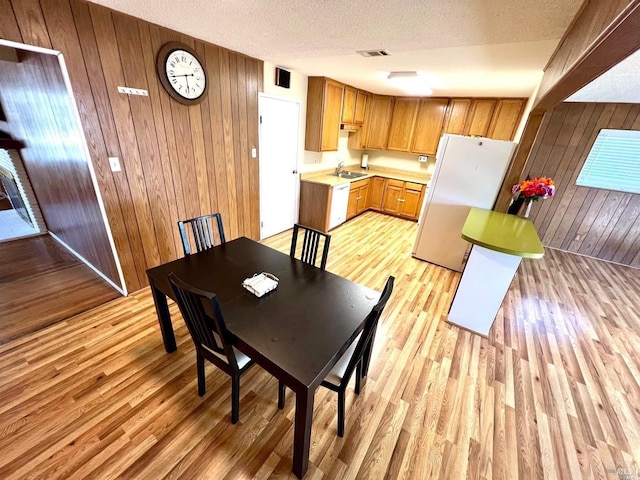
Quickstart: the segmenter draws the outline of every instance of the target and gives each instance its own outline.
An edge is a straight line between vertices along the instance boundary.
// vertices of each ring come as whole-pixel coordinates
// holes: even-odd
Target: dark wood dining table
[[[307,264],[248,238],[242,237],[202,252],[194,254],[147,270],[166,351],[170,353],[177,348],[166,297],[175,298],[167,277],[172,272],[186,282],[200,289],[216,293],[228,329],[234,345],[279,380],[296,393],[296,405],[292,470],[297,477],[302,478],[308,469],[308,465],[315,391],[320,384],[362,329],[366,317],[379,298],[379,293],[349,280]],[[241,287],[243,280],[261,271],[271,273],[280,279],[277,289],[259,298]]]

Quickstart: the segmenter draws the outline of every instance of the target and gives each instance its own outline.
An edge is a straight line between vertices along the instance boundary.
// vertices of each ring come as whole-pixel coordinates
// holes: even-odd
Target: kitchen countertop
[[[498,252],[525,258],[542,258],[544,254],[544,248],[531,221],[514,215],[472,207],[462,230],[462,238],[472,243]]]
[[[371,168],[364,170],[358,167],[345,168],[346,171],[351,171],[361,173],[365,173],[368,175],[357,178],[343,178],[332,175],[333,170],[317,172],[310,172],[301,174],[301,181],[313,183],[324,184],[330,186],[334,186],[361,180],[377,176],[404,181],[407,181],[427,185],[432,175],[405,171],[380,168]]]

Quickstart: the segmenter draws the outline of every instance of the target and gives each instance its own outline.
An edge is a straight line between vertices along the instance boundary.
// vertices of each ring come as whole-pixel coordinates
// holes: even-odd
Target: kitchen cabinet
[[[492,120],[493,115],[497,102],[495,99],[474,99],[472,103],[468,117],[465,126],[464,134],[467,135],[487,137],[489,126]]]
[[[417,220],[419,215],[421,205],[424,192],[424,185],[416,183],[403,181],[392,179],[387,179],[384,194],[383,211],[410,219]]]
[[[338,149],[338,142],[342,110],[342,105],[344,85],[340,83],[324,77],[309,77],[308,82],[305,149],[312,151],[334,151]]]
[[[417,114],[412,137],[411,152],[419,154],[434,155],[436,152],[446,115],[449,101],[447,98],[437,98],[429,99],[421,99]]]
[[[525,99],[514,99],[499,99],[488,130],[487,137],[499,140],[512,140],[516,132],[526,103]]]
[[[381,211],[383,207],[383,203],[385,184],[385,179],[380,177],[374,177],[370,179],[368,204],[369,208],[374,210]]]
[[[350,86],[345,86],[344,91],[342,105],[341,122],[344,124],[354,124],[355,115],[356,99],[357,92],[356,89]]]
[[[368,130],[371,114],[371,107],[373,95],[359,90],[357,94],[356,105],[356,117],[359,115],[358,110],[358,98],[363,98],[364,105],[362,113],[363,117],[362,123],[362,127],[355,132],[349,135],[348,146],[351,149],[358,149],[362,150],[367,148]]]
[[[419,215],[423,196],[424,185],[411,182],[405,182],[403,198],[400,206],[399,213],[402,216],[413,219],[417,219]]]
[[[471,106],[471,99],[465,98],[452,98],[449,102],[447,109],[444,128],[442,133],[448,133],[461,135],[464,133],[464,129]]]
[[[419,98],[403,97],[399,97],[395,99],[389,130],[386,149],[391,150],[408,152],[411,146],[413,133],[420,100]]]
[[[329,231],[329,224],[333,190],[330,185],[312,182],[300,181],[299,224],[325,232]]]
[[[362,125],[364,121],[365,116],[365,112],[367,105],[367,101],[369,96],[368,92],[361,90],[357,90],[356,95],[355,107],[354,118],[354,125]]]
[[[378,95],[373,95],[370,111],[370,115],[368,125],[368,132],[366,142],[366,148],[384,150],[386,148],[392,112],[394,103],[394,97]]]
[[[349,194],[349,201],[347,209],[347,220],[354,217],[367,210],[368,206],[369,179],[361,180],[360,181],[352,182]]]

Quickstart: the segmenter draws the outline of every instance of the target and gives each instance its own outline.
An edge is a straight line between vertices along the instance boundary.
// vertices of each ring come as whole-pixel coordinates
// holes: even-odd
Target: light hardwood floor
[[[48,234],[34,237],[14,240],[0,243],[0,344],[38,330],[107,302],[121,296],[118,292],[86,265],[81,262]]]
[[[322,388],[317,393],[308,479],[390,478],[432,479],[617,479],[619,472],[636,472],[640,457],[640,271],[549,250],[543,260],[524,260],[487,340],[443,322],[459,275],[410,257],[416,224],[370,212],[333,231],[329,270],[379,290],[390,273],[397,277],[396,288],[379,327],[370,374],[360,396],[348,388],[345,438],[336,436],[336,395]],[[147,288],[0,347],[0,478],[185,478],[286,478],[290,476],[295,396],[289,394],[284,412],[277,409],[277,382],[257,366],[242,378],[240,424],[231,425],[229,377],[207,365],[207,395],[197,396],[194,348],[175,306],[170,307],[177,326],[178,352],[165,354],[151,298]],[[271,238],[265,243],[287,252],[290,232]]]

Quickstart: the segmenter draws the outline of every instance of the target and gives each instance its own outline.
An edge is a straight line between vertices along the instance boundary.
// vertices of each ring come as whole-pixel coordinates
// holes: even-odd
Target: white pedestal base
[[[448,315],[448,321],[479,334],[487,336],[503,300],[521,261],[521,257],[502,253],[475,245],[473,246]]]

